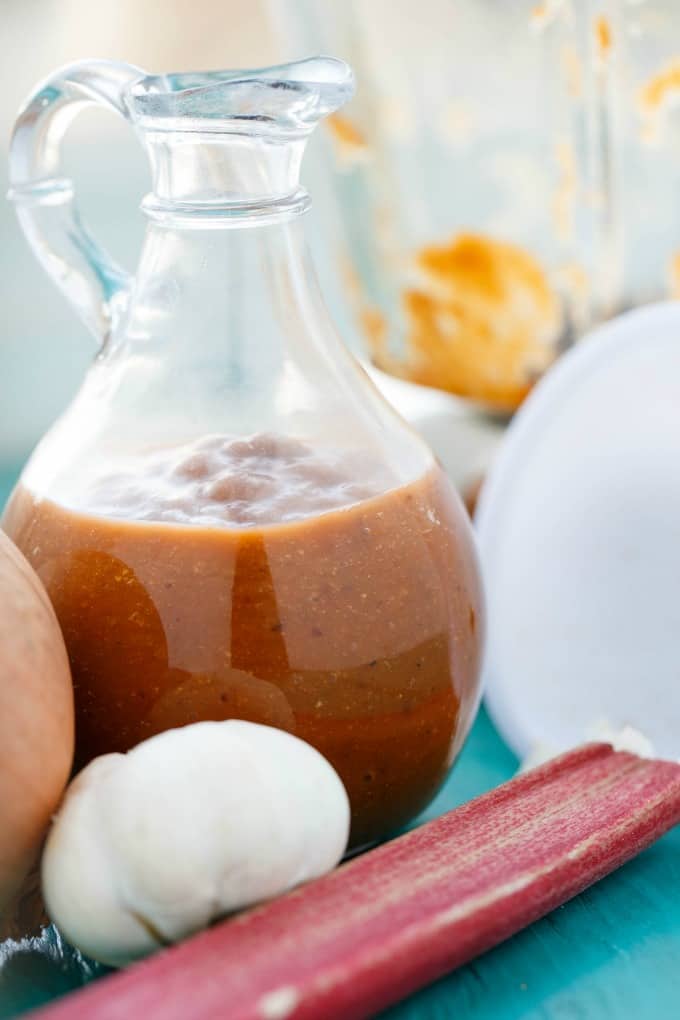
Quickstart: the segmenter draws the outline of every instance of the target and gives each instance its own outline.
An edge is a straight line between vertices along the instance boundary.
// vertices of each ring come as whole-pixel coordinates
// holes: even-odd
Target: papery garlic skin
[[[656,754],[653,744],[645,734],[631,725],[614,726],[608,720],[603,718],[596,721],[587,729],[586,736],[588,740],[599,741],[610,743],[615,750],[629,752],[644,758],[654,758]]]
[[[583,743],[596,742],[610,744],[615,751],[625,751],[643,758],[652,758],[656,756],[655,748],[647,736],[639,730],[629,724],[622,726],[616,726],[603,718],[592,722],[584,732]],[[529,750],[527,754],[521,761],[518,772],[523,773],[543,764],[560,754],[572,749],[567,746],[560,746],[546,742],[536,742]]]
[[[350,814],[346,790],[334,769],[313,747],[284,731],[239,720],[198,723],[154,736],[124,755],[112,754],[93,760],[72,783],[50,833],[42,859],[43,890],[48,913],[66,937],[87,955],[118,967],[203,928],[217,918],[276,895],[332,869],[342,857],[348,841]]]

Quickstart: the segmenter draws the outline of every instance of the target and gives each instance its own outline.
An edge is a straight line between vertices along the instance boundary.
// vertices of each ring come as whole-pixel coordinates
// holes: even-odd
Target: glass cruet
[[[10,500],[2,522],[43,580],[63,628],[72,666],[77,711],[77,765],[103,752],[124,750],[157,731],[201,719],[239,717],[288,729],[318,747],[338,770],[350,794],[353,846],[368,844],[407,822],[430,801],[461,746],[476,709],[483,616],[475,550],[464,509],[428,449],[383,400],[339,339],[320,296],[300,225],[310,199],[297,180],[305,144],[316,123],[343,103],[354,90],[351,69],[338,59],[317,58],[260,70],[146,76],[136,67],[100,61],[69,65],[39,85],[19,114],[11,149],[11,197],[34,252],[96,336],[100,349],[74,401],[36,448]],[[107,257],[78,218],[72,183],[60,174],[60,141],[72,116],[85,104],[104,105],[131,122],[149,156],[154,187],[142,204],[149,223],[137,271],[132,277]]]

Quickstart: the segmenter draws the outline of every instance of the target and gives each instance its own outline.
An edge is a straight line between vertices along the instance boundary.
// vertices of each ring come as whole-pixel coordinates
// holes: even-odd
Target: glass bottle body
[[[476,708],[482,608],[475,555],[465,513],[430,453],[382,401],[339,341],[325,312],[307,258],[298,215],[306,205],[296,186],[298,137],[266,138],[229,131],[161,131],[156,120],[147,134],[156,178],[148,232],[137,275],[110,315],[111,325],[100,354],[72,406],[38,447],[8,505],[2,524],[36,568],[55,607],[69,648],[76,695],[78,765],[101,753],[125,750],[154,733],[201,719],[244,718],[289,730],[318,747],[337,768],[351,795],[354,846],[372,842],[410,819],[429,802],[461,744]]]

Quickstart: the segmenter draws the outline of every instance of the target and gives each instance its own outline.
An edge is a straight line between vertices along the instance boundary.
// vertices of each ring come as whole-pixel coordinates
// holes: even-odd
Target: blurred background
[[[93,4],[83,0],[1,0],[0,29],[5,84],[0,99],[0,177],[3,195],[7,188],[7,146],[18,107],[34,85],[59,65],[86,57],[121,59],[155,71],[254,65],[275,61],[276,50],[263,4],[252,0],[233,0],[227,3],[208,0],[156,0],[143,4],[129,0]],[[0,338],[0,460],[7,466],[20,463],[75,391],[95,351],[94,341],[68,304],[44,274],[24,240],[10,203],[0,200],[2,334]],[[65,143],[66,160],[91,229],[130,270],[135,267],[145,220],[137,208],[150,183],[145,155],[129,127],[108,113],[87,110],[74,123]]]
[[[322,286],[347,342],[372,366],[389,399],[423,431],[463,489],[482,473],[505,424],[542,372],[592,325],[627,307],[680,294],[680,213],[677,195],[680,149],[676,110],[680,93],[680,12],[674,0],[505,0],[370,0],[162,0],[101,2],[82,0],[1,0],[0,13],[4,85],[0,100],[0,175],[6,191],[7,146],[17,107],[36,82],[61,64],[84,57],[117,58],[155,72],[262,65],[325,51],[348,59],[357,73],[358,96],[312,140],[303,176],[315,202],[307,225]],[[92,339],[33,259],[8,203],[1,203],[0,468],[5,489],[34,444],[72,396],[95,351]],[[129,127],[105,113],[86,112],[74,123],[66,147],[68,166],[93,231],[129,269],[134,268],[144,225],[138,206],[149,184],[144,154]]]

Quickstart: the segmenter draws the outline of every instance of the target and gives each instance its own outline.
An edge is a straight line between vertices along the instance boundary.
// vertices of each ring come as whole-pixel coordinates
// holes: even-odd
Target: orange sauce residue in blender
[[[661,141],[665,117],[670,107],[676,103],[680,97],[680,58],[675,58],[646,81],[638,92],[638,103],[642,120],[639,137],[644,144],[655,145]]]
[[[332,138],[336,155],[340,164],[346,167],[366,161],[369,150],[368,142],[364,134],[354,121],[345,115],[336,112],[327,118],[326,125]]]
[[[560,14],[561,6],[561,0],[542,0],[544,1],[534,5],[531,9],[529,16],[529,27],[535,31],[542,31],[548,27]]]
[[[477,234],[464,233],[446,245],[424,247],[417,256],[418,285],[404,291],[403,299],[407,322],[407,354],[402,360],[387,351],[386,333],[379,319],[363,321],[375,363],[382,369],[409,380],[471,398],[499,411],[514,411],[555,355],[555,345],[561,322],[560,304],[539,263],[521,247]]]
[[[595,18],[594,24],[595,48],[598,59],[602,63],[607,61],[611,53],[613,45],[613,38],[610,21],[605,15],[601,14]]]
[[[669,296],[675,300],[680,300],[680,252],[675,252],[671,257],[668,270],[669,284]]]
[[[643,108],[649,111],[657,110],[671,99],[680,94],[680,59],[675,59],[650,78],[644,85],[640,91],[640,103]]]
[[[553,197],[552,208],[552,217],[556,233],[561,241],[570,241],[573,235],[575,214],[574,214],[578,182],[577,163],[573,147],[567,140],[559,140],[555,147],[555,160],[558,170],[557,183]]]
[[[560,51],[560,62],[564,81],[568,96],[573,99],[581,99],[583,95],[583,68],[581,58],[578,49],[573,45],[569,44],[565,44]]]

